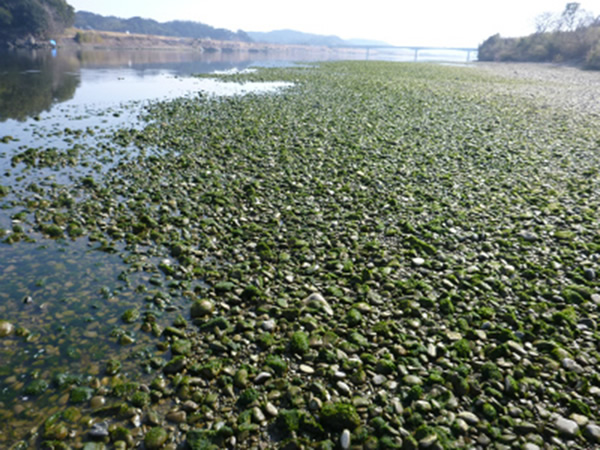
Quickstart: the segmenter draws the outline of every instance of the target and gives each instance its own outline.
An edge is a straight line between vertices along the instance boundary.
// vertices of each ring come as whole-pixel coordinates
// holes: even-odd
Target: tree
[[[551,31],[554,26],[556,22],[556,18],[554,14],[550,12],[544,12],[536,17],[535,21],[536,31],[538,33],[543,33]]]
[[[67,4],[65,0],[0,0],[0,41],[11,41],[31,36],[39,38],[46,38],[61,32],[67,27],[73,24],[75,15],[73,7]]]

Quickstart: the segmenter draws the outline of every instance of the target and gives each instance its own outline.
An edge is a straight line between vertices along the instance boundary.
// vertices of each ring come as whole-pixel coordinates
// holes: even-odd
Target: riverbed
[[[5,243],[0,247],[0,319],[10,324],[1,340],[0,442],[4,444],[74,446],[101,442],[151,448],[184,442],[228,448],[295,444],[328,447],[344,439],[363,446],[433,445],[462,447],[489,443],[594,446],[600,385],[596,374],[598,302],[598,118],[587,97],[597,95],[598,75],[549,67],[506,65],[451,67],[438,65],[372,62],[327,62],[247,71],[241,64],[193,79],[147,67],[142,76],[128,68],[106,69],[115,91],[97,89],[83,69],[77,76],[86,99],[79,106],[53,100],[21,118],[5,120],[13,131],[0,133],[3,176],[0,221]],[[74,86],[65,71],[63,87],[50,96],[63,99]],[[225,97],[202,87],[208,83],[235,90]],[[137,83],[158,94],[152,100],[137,97]],[[273,92],[253,92],[250,86],[273,86]],[[163,79],[157,88],[147,79]]]

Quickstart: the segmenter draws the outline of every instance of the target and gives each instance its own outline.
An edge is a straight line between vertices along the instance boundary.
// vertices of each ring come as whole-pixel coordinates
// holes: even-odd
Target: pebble
[[[450,341],[457,341],[461,339],[462,339],[462,334],[458,332],[451,331],[447,331],[446,335]]]
[[[265,415],[259,407],[254,407],[252,410],[252,416],[255,422],[260,423],[264,422],[266,419]]]
[[[583,367],[580,365],[574,360],[570,358],[564,358],[561,362],[563,367],[568,370],[579,374],[583,373],[584,371]]]
[[[457,414],[458,417],[462,419],[466,422],[471,425],[476,425],[480,420],[474,413],[467,411],[462,411]]]
[[[541,450],[541,448],[537,445],[533,443],[528,442],[524,444],[522,448],[524,450]]]
[[[333,316],[334,312],[330,305],[320,293],[313,293],[303,300],[303,303],[307,304],[312,303],[317,303],[321,305],[321,307],[326,314]]]
[[[261,326],[264,331],[273,331],[275,328],[276,324],[275,320],[271,319],[268,319],[263,322]]]
[[[570,437],[574,437],[579,430],[579,426],[575,421],[567,419],[561,416],[559,416],[555,419],[554,423],[559,433]]]
[[[373,376],[373,383],[376,385],[380,385],[384,383],[387,379],[384,375],[378,374],[377,374]]]
[[[346,383],[342,381],[338,381],[336,384],[337,388],[343,393],[348,395],[352,392],[351,391],[350,387]]]
[[[178,423],[182,423],[186,422],[187,416],[186,412],[181,410],[177,411],[173,411],[169,412],[166,416],[166,418],[169,422]]]
[[[406,375],[403,379],[404,383],[408,385],[421,385],[423,382],[421,378],[415,375]]]
[[[589,440],[593,442],[598,443],[600,442],[600,426],[597,425],[592,423],[588,423],[585,427],[583,431],[584,436]]]
[[[312,367],[305,364],[301,364],[299,367],[300,371],[307,374],[314,374],[315,370]]]
[[[272,376],[270,373],[266,372],[261,372],[255,377],[254,382],[256,384],[261,384],[272,377]]]
[[[13,333],[14,327],[11,323],[7,321],[1,320],[0,323],[0,337],[4,337],[8,336]]]
[[[419,441],[419,447],[422,448],[428,448],[434,445],[438,438],[436,434],[432,434],[427,436]]]
[[[568,417],[575,422],[576,422],[579,427],[583,427],[588,424],[589,420],[586,416],[580,414],[574,413],[573,413]]]
[[[425,264],[425,260],[424,259],[419,257],[416,257],[412,259],[413,264],[417,266],[421,266]]]
[[[273,403],[269,402],[267,402],[265,406],[265,410],[267,414],[274,417],[278,416],[278,410]]]
[[[109,436],[108,425],[106,422],[99,422],[101,423],[96,423],[92,425],[92,427],[89,432],[89,436],[93,438],[103,438]]]
[[[351,440],[351,435],[349,430],[348,429],[344,429],[341,435],[340,440],[340,444],[342,449],[346,450],[350,448]]]
[[[96,409],[101,407],[105,405],[106,401],[105,397],[101,396],[95,396],[90,399],[90,404],[91,408]]]

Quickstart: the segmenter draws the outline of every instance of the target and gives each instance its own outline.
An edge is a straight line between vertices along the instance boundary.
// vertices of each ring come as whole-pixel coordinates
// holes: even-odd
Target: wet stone
[[[593,423],[588,423],[585,427],[583,431],[583,435],[591,442],[596,443],[600,443],[600,426],[597,425]]]
[[[349,430],[345,428],[342,432],[340,439],[340,445],[343,450],[346,450],[350,448],[351,440],[351,435]]]
[[[462,411],[457,414],[458,417],[462,419],[466,422],[471,425],[476,425],[480,420],[474,413],[467,411]]]
[[[557,430],[560,434],[572,437],[576,436],[576,435],[579,430],[579,426],[575,421],[567,419],[561,416],[559,416],[555,419],[554,424]]]
[[[415,375],[406,375],[403,379],[404,384],[409,385],[419,385],[423,384],[423,382],[421,378]]]
[[[166,416],[167,421],[180,424],[181,423],[185,423],[187,418],[187,415],[185,411],[181,410],[179,411],[173,411],[169,412]]]
[[[314,374],[315,370],[312,367],[305,364],[301,364],[299,367],[300,371],[307,374]]]
[[[88,433],[91,438],[97,439],[101,439],[105,437],[109,436],[108,423],[104,422],[99,422],[101,423],[95,423],[92,427]]]
[[[13,333],[14,329],[14,326],[9,322],[4,320],[0,320],[0,337],[4,337],[8,336]]]

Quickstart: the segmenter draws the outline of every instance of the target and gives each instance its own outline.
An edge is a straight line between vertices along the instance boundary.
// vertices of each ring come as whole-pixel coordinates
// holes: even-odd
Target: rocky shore
[[[0,371],[6,391],[32,404],[53,401],[39,422],[28,423],[25,405],[0,403],[0,424],[22,432],[12,447],[78,448],[213,449],[223,448],[414,449],[586,449],[600,446],[600,333],[600,265],[599,116],[583,95],[597,95],[597,79],[570,69],[505,65],[477,65],[473,68],[373,62],[340,62],[219,76],[226,82],[285,81],[293,84],[276,95],[217,97],[201,95],[149,105],[144,128],[125,127],[112,134],[109,144],[77,145],[93,131],[63,131],[76,150],[17,149],[11,159],[15,172],[71,166],[96,167],[64,184],[16,185],[2,190],[6,208],[16,208],[12,229],[3,231],[5,245],[19,246],[29,239],[86,241],[97,253],[119,254],[126,268],[118,279],[135,293],[133,306],[115,315],[119,294],[104,288],[89,321],[100,328],[104,321],[114,324],[110,337],[120,351],[111,359],[96,351],[102,367],[93,373],[53,374],[40,369],[17,375]],[[35,334],[9,317],[0,317],[0,344],[8,346],[25,341],[35,352]],[[69,347],[66,351],[84,357],[86,349]]]

